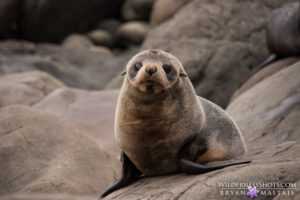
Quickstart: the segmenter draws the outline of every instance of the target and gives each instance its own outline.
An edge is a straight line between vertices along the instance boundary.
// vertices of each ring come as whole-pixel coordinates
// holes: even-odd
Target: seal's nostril
[[[156,72],[156,69],[151,68],[147,68],[146,71],[150,76]]]

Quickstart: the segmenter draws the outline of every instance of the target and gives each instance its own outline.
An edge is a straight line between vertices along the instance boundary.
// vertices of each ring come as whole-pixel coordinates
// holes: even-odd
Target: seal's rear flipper
[[[221,169],[226,167],[236,165],[249,163],[252,161],[244,161],[236,162],[225,164],[214,165],[210,166],[206,165],[202,165],[188,160],[182,159],[180,159],[179,162],[179,164],[181,168],[185,173],[190,174],[198,174],[208,172],[215,170]]]
[[[131,161],[125,154],[126,153],[122,153],[122,176],[120,180],[114,184],[103,193],[100,198],[103,198],[114,191],[124,187],[132,183],[138,179],[142,174],[135,166]]]

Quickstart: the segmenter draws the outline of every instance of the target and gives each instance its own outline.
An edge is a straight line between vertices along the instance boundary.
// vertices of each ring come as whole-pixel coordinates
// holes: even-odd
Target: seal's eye
[[[172,70],[170,65],[165,64],[162,66],[164,70],[166,73],[170,73],[171,71]]]
[[[137,62],[134,67],[135,67],[135,70],[138,71],[140,70],[143,65],[141,62]]]

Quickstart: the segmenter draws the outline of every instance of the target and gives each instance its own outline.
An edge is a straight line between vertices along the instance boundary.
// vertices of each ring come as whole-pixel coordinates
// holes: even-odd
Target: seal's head
[[[160,50],[147,50],[140,53],[135,56],[127,63],[126,71],[122,74],[126,74],[126,78],[131,85],[142,93],[159,94],[171,88],[177,82],[180,77],[185,77],[186,74],[181,63],[177,58],[172,55]]]

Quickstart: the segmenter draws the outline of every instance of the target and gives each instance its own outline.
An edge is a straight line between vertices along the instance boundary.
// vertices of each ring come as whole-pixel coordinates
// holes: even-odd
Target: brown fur
[[[223,160],[227,157],[230,157],[230,155],[228,155],[228,151],[227,150],[224,146],[225,145],[219,144],[214,144],[214,146],[203,154],[199,156],[196,160],[197,163],[207,163],[213,161],[219,160]]]
[[[115,124],[116,137],[122,150],[137,168],[144,174],[149,176],[173,173],[180,170],[178,163],[178,159],[185,158],[200,163],[231,158],[246,153],[246,148],[241,134],[238,128],[234,122],[226,113],[223,109],[209,101],[197,96],[193,87],[190,81],[186,76],[185,70],[179,60],[173,56],[165,52],[158,50],[149,50],[140,53],[132,58],[128,63],[126,69],[126,74],[120,94],[117,108]],[[164,65],[172,66],[169,73],[165,72]],[[135,67],[139,61],[143,66],[137,71]],[[146,71],[150,68],[156,72],[151,75]]]

